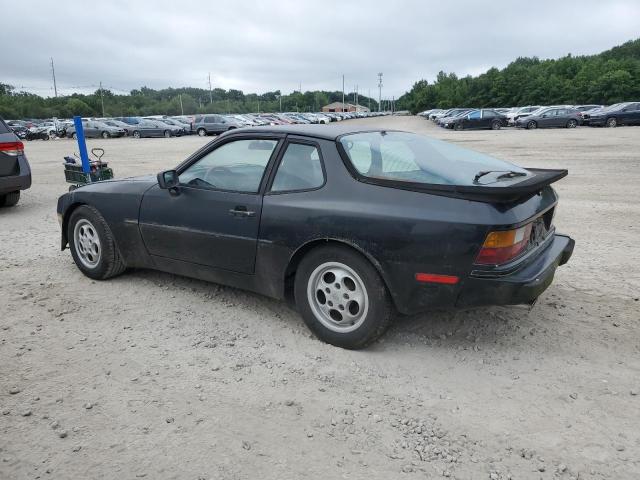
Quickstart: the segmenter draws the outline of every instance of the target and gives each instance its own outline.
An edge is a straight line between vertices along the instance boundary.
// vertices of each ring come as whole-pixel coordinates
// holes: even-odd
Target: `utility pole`
[[[378,72],[379,82],[378,80],[379,96],[379,103],[378,110],[381,111],[381,101],[382,103],[381,94],[381,90],[383,85],[382,80],[383,74],[381,71],[379,74]]]
[[[181,110],[181,115],[184,115],[184,112],[182,99],[181,94],[179,94],[179,98]]]
[[[370,112],[371,110],[371,98],[370,89],[368,89],[368,106]]]
[[[358,110],[358,85],[356,85],[355,88],[355,97],[356,113]]]
[[[282,94],[280,94],[279,97],[279,110],[281,114],[282,112]]]
[[[208,80],[209,87],[210,101],[210,105],[212,102],[212,92],[211,75],[209,71]]]
[[[395,98],[396,97],[392,96],[392,100],[391,109],[392,115],[394,114],[395,110]]]
[[[52,56],[51,58],[51,68],[53,81],[54,93],[54,94],[57,99],[57,87],[55,74],[54,63]]]
[[[344,112],[345,102],[345,92],[344,83],[345,85],[344,73],[342,76],[342,112]]]
[[[102,87],[102,83],[100,80],[100,93],[101,99],[102,113],[102,117],[105,117],[104,108],[103,91]]]

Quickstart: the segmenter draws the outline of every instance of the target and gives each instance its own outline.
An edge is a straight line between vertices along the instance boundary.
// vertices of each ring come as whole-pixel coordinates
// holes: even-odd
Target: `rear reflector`
[[[22,155],[24,152],[24,147],[22,142],[6,142],[4,143],[0,143],[0,152],[9,155],[13,156]]]
[[[475,264],[496,265],[505,263],[517,257],[526,247],[531,235],[532,223],[528,224],[515,230],[497,231],[493,231],[488,234],[482,247],[476,259]]]
[[[455,276],[434,274],[424,273],[416,273],[415,278],[418,282],[425,283],[433,283],[448,284],[450,285],[458,283],[459,277]]]

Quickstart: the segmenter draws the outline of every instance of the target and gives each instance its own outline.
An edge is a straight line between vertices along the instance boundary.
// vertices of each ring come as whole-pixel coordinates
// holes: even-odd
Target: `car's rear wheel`
[[[110,229],[103,217],[95,208],[87,205],[82,205],[72,212],[68,223],[67,236],[74,261],[79,269],[88,277],[100,280],[116,276],[125,270],[126,266],[120,255]]]
[[[139,131],[135,130],[132,135],[134,139],[135,138],[137,139],[141,138],[141,135]]]
[[[104,131],[101,135],[103,139],[108,139],[110,136],[108,132]]]
[[[527,129],[536,129],[537,127],[537,123],[534,121],[529,121],[527,124]]]
[[[502,126],[501,122],[499,121],[494,121],[491,126],[491,129],[494,130],[500,130]]]
[[[0,195],[0,207],[4,206],[5,207],[10,207],[15,206],[18,202],[20,198],[20,191],[13,191],[15,192],[11,192],[4,195]]]
[[[567,122],[566,127],[569,128],[576,128],[577,126],[577,121],[573,119],[571,119]]]
[[[198,135],[202,137],[206,136],[207,133],[205,129],[203,128],[199,128],[197,131]]]
[[[169,130],[165,130],[163,133],[165,138],[170,138],[171,136],[171,132]]]
[[[617,120],[615,117],[611,117],[606,120],[606,126],[610,128],[614,128],[617,127]]]
[[[367,259],[358,253],[346,247],[336,246],[327,246],[312,250],[302,260],[296,272],[295,281],[295,297],[297,306],[305,322],[318,338],[333,345],[349,349],[357,349],[366,347],[380,337],[390,325],[392,316],[392,307],[389,294],[379,274]]]

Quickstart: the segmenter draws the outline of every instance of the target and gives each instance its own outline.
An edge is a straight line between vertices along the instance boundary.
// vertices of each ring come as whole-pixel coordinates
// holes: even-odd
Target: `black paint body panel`
[[[339,242],[358,251],[374,265],[384,280],[399,311],[408,314],[445,306],[485,304],[481,299],[467,293],[471,290],[491,289],[494,281],[471,276],[474,260],[489,230],[520,226],[554,207],[558,198],[550,185],[543,186],[539,192],[510,203],[477,201],[365,183],[351,175],[341,157],[333,134],[326,134],[331,125],[301,128],[241,129],[222,135],[179,166],[179,170],[223,141],[245,135],[276,133],[283,141],[297,139],[311,141],[320,147],[326,178],[325,186],[311,191],[269,194],[267,189],[283,148],[276,149],[259,194],[253,195],[207,190],[191,191],[181,187],[178,196],[157,187],[155,176],[91,184],[64,195],[58,200],[58,210],[66,222],[73,206],[84,203],[95,206],[109,223],[127,266],[152,268],[239,287],[276,298],[284,298],[286,291],[287,277],[294,272],[296,263],[309,248],[327,242]],[[459,276],[461,281],[455,285],[427,284],[415,282],[416,272]],[[257,212],[254,217],[237,218],[227,213],[241,202]],[[515,280],[521,270],[536,268],[537,252],[511,274]],[[178,207],[190,197],[200,206],[187,209]],[[514,294],[511,301],[503,295],[498,303],[521,303],[521,298]],[[551,260],[542,266],[553,271],[560,262]],[[63,231],[63,247],[67,244]],[[321,131],[316,136],[307,133]]]

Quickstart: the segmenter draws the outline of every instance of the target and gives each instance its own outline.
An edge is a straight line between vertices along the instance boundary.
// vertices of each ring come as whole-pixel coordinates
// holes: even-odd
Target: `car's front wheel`
[[[346,247],[336,246],[327,246],[312,250],[302,260],[296,272],[295,281],[295,297],[297,306],[305,322],[318,338],[333,345],[349,349],[357,349],[366,347],[380,337],[390,325],[393,310],[389,294],[381,277],[368,260],[358,253]]]
[[[134,133],[132,134],[133,138],[137,139],[141,138],[141,135],[139,131],[136,130],[132,132]]]
[[[457,131],[462,131],[464,128],[463,124],[461,123],[456,123],[453,128]]]
[[[82,205],[72,212],[68,223],[67,236],[73,259],[79,269],[87,276],[94,279],[103,280],[118,275],[125,270],[126,266],[118,250],[110,228],[98,210],[88,205]]]
[[[534,121],[529,121],[527,124],[527,129],[536,129],[537,127],[537,123]]]
[[[614,128],[617,127],[617,119],[614,117],[610,117],[612,118],[608,118],[606,122],[606,126],[610,128]]]
[[[18,202],[20,198],[20,192],[19,190],[17,191],[11,192],[4,195],[0,195],[0,207],[4,206],[5,207],[10,207],[15,206]]]
[[[500,130],[502,126],[502,123],[499,121],[494,121],[491,125],[491,129],[494,130]]]
[[[171,132],[169,130],[165,130],[163,133],[164,137],[166,138],[170,138],[171,136]]]
[[[103,139],[107,139],[111,136],[110,135],[107,131],[103,131],[101,135]]]

